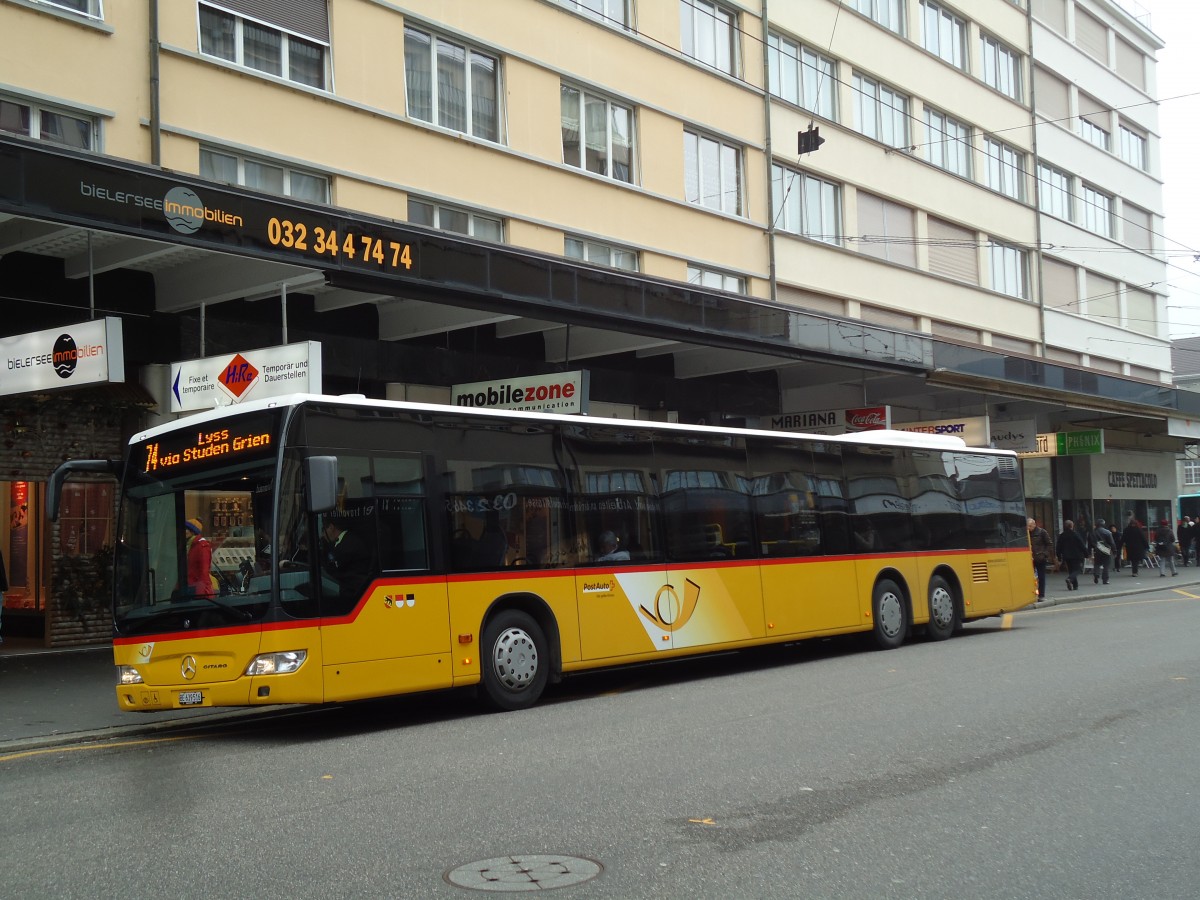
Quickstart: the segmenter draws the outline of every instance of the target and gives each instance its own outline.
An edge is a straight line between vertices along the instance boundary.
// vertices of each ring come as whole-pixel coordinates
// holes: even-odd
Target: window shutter
[[[1034,79],[1037,109],[1048,119],[1064,122],[1070,116],[1069,105],[1069,91],[1067,83],[1039,67],[1034,69]]]
[[[1152,229],[1152,217],[1149,212],[1126,202],[1123,206],[1124,230],[1124,243],[1131,248],[1145,252],[1152,252],[1154,248]]]
[[[886,235],[884,212],[884,202],[882,198],[860,190],[857,195],[858,230],[860,238],[858,248],[860,252],[881,259],[887,259],[887,244],[880,239]]]
[[[1075,267],[1044,256],[1042,262],[1042,280],[1043,298],[1047,308],[1062,309],[1074,312],[1078,311],[1078,287]]]
[[[969,282],[978,285],[979,281],[977,248],[978,238],[976,233],[931,216],[928,220],[929,252],[929,269],[933,273]]]
[[[1076,4],[1075,11],[1075,42],[1079,48],[1105,65],[1108,65],[1108,36],[1107,27],[1099,20],[1084,11]]]
[[[1065,0],[1032,0],[1032,11],[1034,16],[1062,35],[1066,35],[1066,15]]]
[[[1116,41],[1116,70],[1120,76],[1140,89],[1145,90],[1145,66],[1143,53],[1120,37]]]
[[[327,0],[208,0],[209,4],[241,16],[245,16],[327,45],[330,41]]]
[[[1145,334],[1156,335],[1158,331],[1156,314],[1157,300],[1155,295],[1144,291],[1133,289],[1126,289],[1126,312],[1128,328]]]
[[[1078,94],[1079,115],[1101,129],[1111,133],[1112,129],[1109,111],[1106,107],[1081,92]]]

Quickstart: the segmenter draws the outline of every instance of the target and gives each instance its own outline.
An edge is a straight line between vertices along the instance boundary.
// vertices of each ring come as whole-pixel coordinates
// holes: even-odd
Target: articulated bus
[[[1021,608],[1036,600],[1017,459],[1011,452],[971,449],[959,440],[880,431],[836,437],[304,395],[216,409],[135,435],[124,460],[68,460],[53,475],[49,490],[52,515],[64,480],[74,472],[119,474],[121,503],[112,577],[117,703],[126,710],[332,702],[473,685],[494,708],[519,709],[535,703],[548,683],[583,670],[863,631],[882,648],[896,648],[914,633],[945,640],[967,621]],[[205,541],[212,560],[198,578],[188,565],[192,545]]]

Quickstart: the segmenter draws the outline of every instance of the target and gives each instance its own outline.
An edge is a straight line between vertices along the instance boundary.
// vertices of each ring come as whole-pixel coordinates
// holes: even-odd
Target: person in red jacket
[[[203,536],[203,524],[199,518],[190,518],[184,523],[187,545],[187,582],[192,594],[199,597],[211,597],[215,594],[210,571],[211,567],[212,551],[210,542]]]

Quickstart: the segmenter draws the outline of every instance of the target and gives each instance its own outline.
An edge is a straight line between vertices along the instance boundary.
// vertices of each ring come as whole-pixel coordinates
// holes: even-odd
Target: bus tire
[[[543,631],[533,617],[519,610],[506,609],[493,616],[484,628],[481,664],[481,676],[486,702],[495,709],[507,711],[529,708],[539,699],[548,681],[549,659],[546,640]]]
[[[929,621],[926,628],[926,633],[930,640],[939,641],[948,639],[954,634],[959,620],[957,599],[951,585],[944,577],[935,575],[930,579],[928,591]]]
[[[873,637],[876,645],[881,649],[896,649],[904,643],[908,628],[908,617],[907,604],[903,592],[895,582],[889,579],[880,579],[874,588],[872,604],[873,622]]]

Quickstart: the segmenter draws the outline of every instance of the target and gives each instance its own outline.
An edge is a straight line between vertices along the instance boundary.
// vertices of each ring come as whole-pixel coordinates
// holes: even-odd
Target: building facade
[[[0,265],[6,284],[0,338],[111,316],[122,321],[127,388],[88,389],[114,431],[89,452],[118,456],[132,417],[147,425],[171,415],[170,363],[297,341],[321,341],[324,391],[451,401],[450,385],[587,369],[593,413],[778,427],[835,411],[876,409],[895,426],[974,418],[1036,452],[1035,434],[1102,431],[1103,460],[1039,455],[1026,460],[1026,490],[1045,525],[1131,507],[1147,518],[1175,496],[1173,461],[1200,406],[1171,387],[1166,321],[1154,54],[1163,45],[1143,16],[1109,0],[842,0],[509,0],[493,4],[467,0],[0,0],[0,31],[13,36],[0,55]],[[51,403],[71,390],[10,390],[0,489],[29,498],[24,592],[7,600],[5,623],[27,610],[51,643],[94,638],[54,623],[62,577],[77,551],[44,516],[43,485],[56,458],[85,454],[70,446],[25,456],[24,435],[56,432]],[[112,538],[111,495],[95,486],[88,548],[94,558]],[[1154,479],[1114,479],[1116,471],[1153,473]],[[15,547],[10,526],[0,532],[6,555]]]

